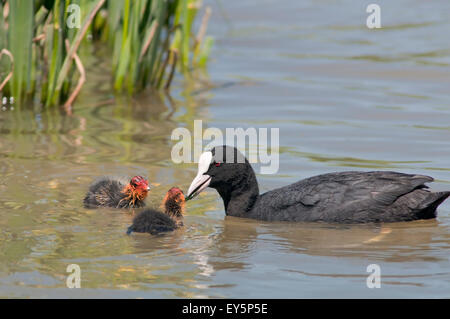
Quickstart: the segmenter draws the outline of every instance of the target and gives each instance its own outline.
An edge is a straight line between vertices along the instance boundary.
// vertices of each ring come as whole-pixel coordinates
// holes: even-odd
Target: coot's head
[[[132,197],[138,198],[136,199],[142,200],[146,197],[150,189],[150,187],[148,181],[141,176],[134,176],[130,181],[128,187],[131,192],[134,196]]]
[[[189,188],[187,196],[187,200],[192,199],[207,187],[215,188],[222,195],[229,193],[234,189],[245,187],[249,182],[253,183],[254,175],[253,170],[244,155],[234,147],[224,146],[218,146],[209,151],[202,153],[199,159],[197,175],[192,182]]]
[[[162,205],[164,209],[167,214],[172,215],[176,217],[182,217],[184,211],[185,199],[183,192],[179,188],[175,187],[172,187],[166,194],[164,199],[163,200]]]

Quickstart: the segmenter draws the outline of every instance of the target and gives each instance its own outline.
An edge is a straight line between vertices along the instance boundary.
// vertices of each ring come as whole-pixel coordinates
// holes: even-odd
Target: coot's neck
[[[246,173],[242,175],[238,181],[234,181],[231,185],[223,185],[216,188],[223,200],[224,201],[225,211],[227,215],[239,217],[246,217],[252,209],[256,202],[259,196],[259,190],[257,181],[253,170],[249,164],[248,169]]]

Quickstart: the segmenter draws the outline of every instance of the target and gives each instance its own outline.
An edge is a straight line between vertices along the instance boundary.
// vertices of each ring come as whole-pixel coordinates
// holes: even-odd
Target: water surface
[[[89,182],[102,175],[131,176],[139,174],[149,177],[154,186],[147,203],[157,207],[169,187],[176,185],[186,190],[196,171],[196,165],[173,163],[170,159],[172,129],[179,127],[193,128],[193,119],[202,119],[205,127],[280,128],[280,170],[274,175],[257,175],[263,192],[316,174],[348,170],[393,170],[430,175],[436,178],[433,189],[450,190],[450,45],[447,35],[450,31],[450,3],[445,0],[427,1],[381,1],[383,30],[370,30],[365,27],[367,1],[292,1],[247,0],[243,1],[206,1],[214,8],[208,31],[216,41],[208,71],[195,82],[185,82],[177,77],[171,97],[146,93],[131,99],[116,97],[111,94],[107,59],[101,49],[83,53],[88,59],[89,80],[75,106],[74,117],[67,116],[57,110],[19,109],[0,111],[0,297],[47,297],[128,298],[265,297],[282,298],[319,297],[450,298],[450,200],[441,205],[438,219],[395,224],[342,226],[319,224],[270,223],[225,217],[222,202],[214,190],[207,191],[187,205],[186,227],[169,235],[153,237],[145,234],[124,235],[135,212],[110,209],[88,210],[80,206]],[[74,263],[81,266],[82,289],[66,289],[66,266]],[[371,264],[380,264],[382,277],[381,289],[368,289],[366,267]]]

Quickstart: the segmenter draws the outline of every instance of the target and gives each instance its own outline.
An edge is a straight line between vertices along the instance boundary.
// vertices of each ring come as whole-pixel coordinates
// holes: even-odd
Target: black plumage
[[[385,171],[376,171],[374,172],[351,172],[333,173],[316,176],[295,183],[266,193],[259,197],[250,213],[252,218],[267,220],[318,221],[342,223],[393,222],[435,218],[437,206],[443,202],[450,194],[450,192],[438,192],[434,193],[427,190],[424,183],[434,181],[431,177],[420,175],[414,175]]]
[[[209,187],[215,188],[223,199],[226,213],[228,215],[271,221],[294,221],[346,223],[389,222],[408,221],[420,219],[427,219],[436,217],[436,209],[444,200],[450,196],[450,192],[430,192],[424,183],[432,182],[433,178],[426,176],[386,171],[360,172],[355,171],[324,174],[305,179],[290,185],[273,190],[260,195],[257,181],[252,167],[239,151],[233,148],[222,146],[217,153],[217,147],[212,150],[211,164],[203,175],[210,176]],[[188,194],[188,199],[196,195],[195,189]],[[225,156],[227,151],[233,156]]]
[[[153,209],[146,209],[140,213],[134,218],[133,223],[127,230],[127,234],[130,234],[131,232],[148,233],[154,235],[163,232],[167,232],[175,230],[179,227],[176,221],[167,214],[157,210]]]
[[[132,207],[137,208],[146,206],[144,200],[149,190],[148,181],[139,176],[134,176],[128,184],[116,179],[105,177],[93,183],[89,188],[83,202],[86,208],[108,207],[123,208],[128,208]]]
[[[153,235],[164,232],[170,232],[183,226],[183,214],[185,199],[183,193],[180,189],[174,187],[168,191],[163,201],[162,205],[164,209],[164,212],[154,209],[147,209],[138,214],[134,219],[132,225],[127,229],[127,234],[131,234],[132,232],[149,233]]]

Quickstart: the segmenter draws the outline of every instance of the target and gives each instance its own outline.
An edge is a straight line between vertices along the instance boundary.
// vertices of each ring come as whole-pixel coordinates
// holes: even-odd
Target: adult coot
[[[134,232],[146,232],[154,235],[163,232],[172,231],[182,226],[183,226],[183,215],[185,202],[185,198],[182,191],[179,188],[173,187],[167,193],[163,201],[162,205],[164,212],[153,209],[146,209],[134,218],[133,223],[128,229],[127,234]]]
[[[140,176],[136,176],[131,179],[129,183],[127,184],[119,180],[106,177],[92,184],[84,199],[84,205],[86,208],[107,207],[125,208],[140,207],[146,206],[144,200],[148,194],[150,188],[147,180]]]
[[[192,182],[188,191],[187,200],[191,199],[207,187],[216,189],[224,201],[225,211],[227,215],[271,221],[296,221],[344,223],[391,222],[436,218],[436,208],[449,196],[450,192],[429,192],[424,183],[433,181],[432,177],[421,175],[414,175],[388,171],[358,172],[354,171],[324,174],[305,179],[290,185],[270,191],[260,195],[254,171],[248,161],[237,149],[226,146],[220,146],[202,154],[199,159],[198,173]]]

